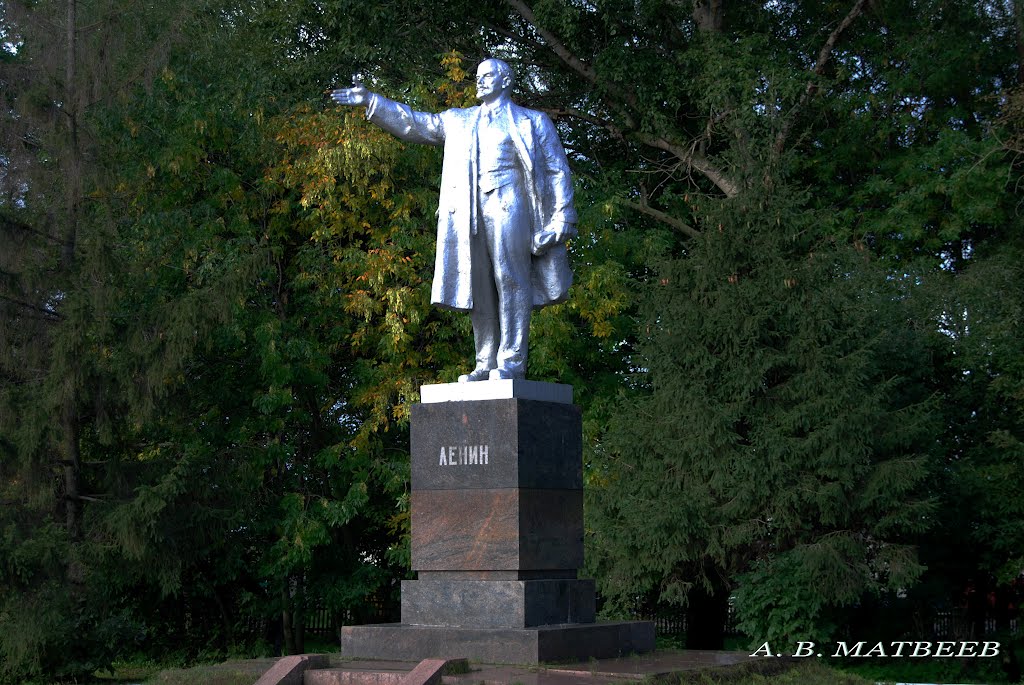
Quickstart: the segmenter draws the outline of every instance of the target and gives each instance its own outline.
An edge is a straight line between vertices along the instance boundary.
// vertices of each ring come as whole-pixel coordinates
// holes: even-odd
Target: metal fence
[[[662,606],[651,612],[640,612],[634,617],[638,620],[652,621],[655,625],[656,634],[663,637],[681,637],[687,632],[688,620],[686,609],[682,607],[668,606]],[[730,605],[724,626],[726,635],[736,635],[740,634],[736,626],[737,620],[734,608]]]
[[[946,610],[934,612],[928,617],[915,621],[914,636],[922,639],[933,638],[976,639],[984,636],[1006,631],[1012,634],[1019,634],[1021,623],[1019,616],[1000,622],[993,616],[986,616],[983,621],[970,618],[965,611]],[[685,609],[680,607],[660,607],[653,612],[640,613],[635,617],[639,620],[648,620],[655,624],[656,634],[665,637],[683,637],[687,631],[687,614]],[[725,625],[725,635],[742,635],[737,626],[737,619],[734,609],[730,605]]]
[[[1002,629],[1007,630],[1012,634],[1017,634],[1020,627],[1020,620],[1016,617],[1004,621],[1004,625],[1000,626],[996,618],[989,615],[980,620],[974,620],[967,617],[966,612],[954,611],[935,612],[931,620],[932,636],[939,638],[953,638],[966,639],[994,634]]]
[[[931,617],[917,622],[921,638],[947,638],[970,639],[993,634],[1002,629],[1015,635],[1020,629],[1020,618],[1012,618],[1000,627],[994,617],[986,617],[983,622],[970,620],[964,611],[936,611]],[[340,615],[325,608],[307,610],[305,617],[305,629],[307,634],[330,636],[336,636],[341,626],[355,624],[356,620],[351,611]],[[657,635],[668,637],[681,637],[688,631],[686,609],[679,607],[659,607],[655,612],[644,615],[637,615],[636,619],[653,621]],[[394,607],[390,607],[381,602],[372,602],[363,614],[363,622],[390,622],[399,620]],[[735,613],[730,606],[725,628],[726,635],[739,635]],[[979,625],[983,625],[983,634],[979,635]]]
[[[362,609],[359,618],[351,611],[339,613],[323,608],[308,609],[305,618],[305,630],[307,634],[330,636],[337,636],[340,629],[343,625],[353,625],[359,623],[381,623],[396,622],[400,620],[400,613],[397,607],[382,600],[375,599],[368,602]]]

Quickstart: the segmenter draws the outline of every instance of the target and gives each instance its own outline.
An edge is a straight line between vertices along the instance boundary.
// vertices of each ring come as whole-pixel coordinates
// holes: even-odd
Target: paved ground
[[[570,664],[535,666],[494,665],[470,663],[470,673],[443,677],[444,685],[606,685],[640,680],[649,676],[714,666],[744,663],[750,659],[746,652],[699,651],[660,651],[651,654]],[[416,666],[416,662],[404,662],[343,659],[340,655],[331,655],[331,668],[365,674],[366,678],[359,678],[363,682],[371,682],[373,673],[396,675],[407,673]],[[273,660],[261,660],[253,663],[257,676],[273,665]]]
[[[525,685],[607,685],[629,681],[639,681],[650,676],[719,665],[727,665],[745,662],[750,659],[745,652],[672,651],[623,658],[599,660],[576,664],[548,665],[541,668],[501,666],[472,665],[480,670],[461,676],[446,677],[445,682],[451,685],[479,685],[480,681],[487,685],[507,685],[511,683],[521,683]]]

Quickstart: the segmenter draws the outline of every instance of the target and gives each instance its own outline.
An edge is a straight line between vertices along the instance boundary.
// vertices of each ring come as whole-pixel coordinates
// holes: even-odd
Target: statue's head
[[[480,63],[477,69],[476,83],[477,89],[477,97],[484,102],[492,101],[505,94],[510,94],[514,81],[514,75],[510,66],[502,60],[496,59],[487,59]]]

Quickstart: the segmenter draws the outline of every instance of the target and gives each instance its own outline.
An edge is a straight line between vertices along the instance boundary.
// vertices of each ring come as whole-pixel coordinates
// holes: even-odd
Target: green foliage
[[[228,81],[224,92],[204,92],[185,74],[166,74],[148,109],[139,111],[127,125],[143,131],[176,131],[182,140],[137,136],[125,155],[145,172],[128,208],[139,215],[131,227],[169,236],[172,221],[180,238],[165,244],[155,263],[181,264],[181,273],[140,273],[141,279],[161,278],[148,288],[131,287],[129,293],[150,292],[176,308],[191,309],[197,299],[210,301],[201,333],[184,349],[168,349],[178,366],[164,382],[166,397],[159,402],[165,416],[148,418],[141,439],[152,445],[174,446],[154,470],[160,484],[139,490],[119,523],[136,527],[139,514],[152,511],[158,536],[138,548],[166,553],[166,517],[187,516],[186,529],[207,518],[208,544],[178,549],[186,570],[214,553],[220,561],[205,572],[211,593],[242,599],[258,617],[284,612],[297,626],[287,648],[301,651],[301,615],[306,607],[324,606],[337,612],[359,608],[366,596],[384,585],[392,541],[386,533],[403,486],[401,461],[382,457],[387,443],[373,436],[378,426],[366,421],[377,409],[365,398],[363,361],[349,355],[360,321],[374,316],[338,306],[353,288],[338,272],[345,257],[325,249],[320,239],[332,230],[347,250],[363,242],[363,228],[377,204],[348,207],[344,215],[319,192],[352,198],[390,160],[383,156],[370,174],[363,165],[371,157],[357,153],[339,162],[348,172],[316,166],[323,160],[289,157],[300,115],[266,112],[235,101]],[[296,175],[341,175],[340,188],[296,193]],[[184,470],[189,454],[206,474],[217,474],[205,494],[178,487],[198,475]],[[167,325],[167,314],[152,311],[152,326]],[[166,496],[192,498],[187,511]],[[184,584],[161,584],[165,592],[177,592]],[[146,492],[156,497],[156,508],[146,506]],[[153,245],[145,234],[137,243]]]
[[[648,332],[633,363],[645,372],[636,379],[646,392],[624,396],[606,439],[601,463],[602,483],[591,491],[597,573],[603,592],[627,604],[638,588],[674,602],[684,602],[693,583],[710,588],[723,577],[738,583],[737,604],[745,633],[772,638],[826,637],[834,630],[822,608],[853,605],[864,593],[905,586],[921,573],[905,536],[921,530],[934,505],[914,492],[923,478],[937,417],[918,376],[925,348],[898,309],[899,290],[862,253],[813,238],[813,227],[822,218],[805,208],[806,197],[783,188],[762,194],[752,190],[710,216],[720,228],[693,245],[685,259],[667,261],[645,299],[642,320]]]
[[[75,679],[110,666],[117,654],[140,645],[145,635],[143,627],[134,617],[131,610],[115,593],[105,592],[99,578],[89,578],[86,594],[73,586],[52,581],[36,587],[9,594],[0,606],[0,626],[5,632],[6,638],[3,644],[4,660],[0,666],[0,682],[21,682],[27,678],[42,676],[60,679]]]
[[[155,653],[180,652],[187,661],[245,640],[248,620],[287,615],[293,628],[286,648],[302,650],[302,612],[309,606],[362,613],[368,594],[386,593],[401,561],[407,465],[389,437],[376,437],[401,417],[374,403],[372,361],[388,340],[410,344],[411,335],[393,335],[350,355],[358,326],[382,316],[395,334],[394,311],[404,312],[401,292],[391,312],[349,312],[336,301],[354,290],[349,282],[387,264],[366,262],[362,241],[379,239],[361,229],[381,204],[315,207],[280,170],[290,163],[286,123],[300,105],[278,105],[261,71],[268,63],[249,64],[242,34],[199,13],[183,23],[193,36],[208,32],[226,41],[176,55],[146,89],[127,83],[128,101],[97,112],[93,124],[107,142],[98,161],[110,172],[95,192],[81,266],[82,282],[69,292],[49,378],[56,384],[70,373],[89,378],[94,393],[79,441],[91,500],[83,521],[87,541],[74,545],[47,509],[60,493],[49,490],[45,468],[38,473],[39,498],[32,512],[2,508],[7,563],[0,587],[12,590],[4,619],[24,628],[6,630],[0,645],[11,678],[43,672],[58,677],[90,672],[115,657],[143,647]],[[395,156],[378,158],[372,168],[358,154],[326,170],[342,179],[337,196],[357,197],[364,174],[389,173]],[[340,243],[333,253],[312,239],[315,225],[330,212],[350,230],[332,224]],[[45,577],[57,588],[35,614],[46,619],[33,630],[24,611],[37,597],[29,591]],[[24,425],[3,448],[32,454],[45,430]],[[5,404],[43,413],[46,407],[19,385],[4,386]],[[24,479],[4,466],[4,496],[25,497]],[[302,173],[325,174],[324,167],[309,164]],[[339,274],[340,258],[352,267]],[[260,20],[257,11],[238,20]],[[68,369],[72,356],[85,361]],[[64,648],[76,633],[75,649]]]
[[[961,460],[953,465],[956,494],[963,502],[976,502],[976,527],[972,532],[985,567],[1003,582],[1010,582],[1018,576],[1024,560],[1020,545],[1024,540],[1024,512],[1016,494],[1024,483],[1024,435],[1021,430],[1024,420],[1024,368],[1018,351],[1023,330],[1024,295],[1021,291],[1021,254],[1018,245],[1008,245],[970,265],[959,280],[961,295],[952,301],[971,302],[966,319],[957,322],[955,328],[968,333],[956,335],[954,351],[974,372],[973,377],[961,378],[953,396],[976,413],[970,418],[976,438],[963,451]]]

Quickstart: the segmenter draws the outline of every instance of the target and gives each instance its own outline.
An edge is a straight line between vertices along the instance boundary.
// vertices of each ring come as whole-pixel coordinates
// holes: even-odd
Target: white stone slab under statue
[[[520,399],[572,404],[573,400],[573,389],[572,385],[531,381],[520,379],[506,379],[470,382],[425,385],[421,386],[421,402],[425,404],[431,403],[473,401],[501,399]]]

